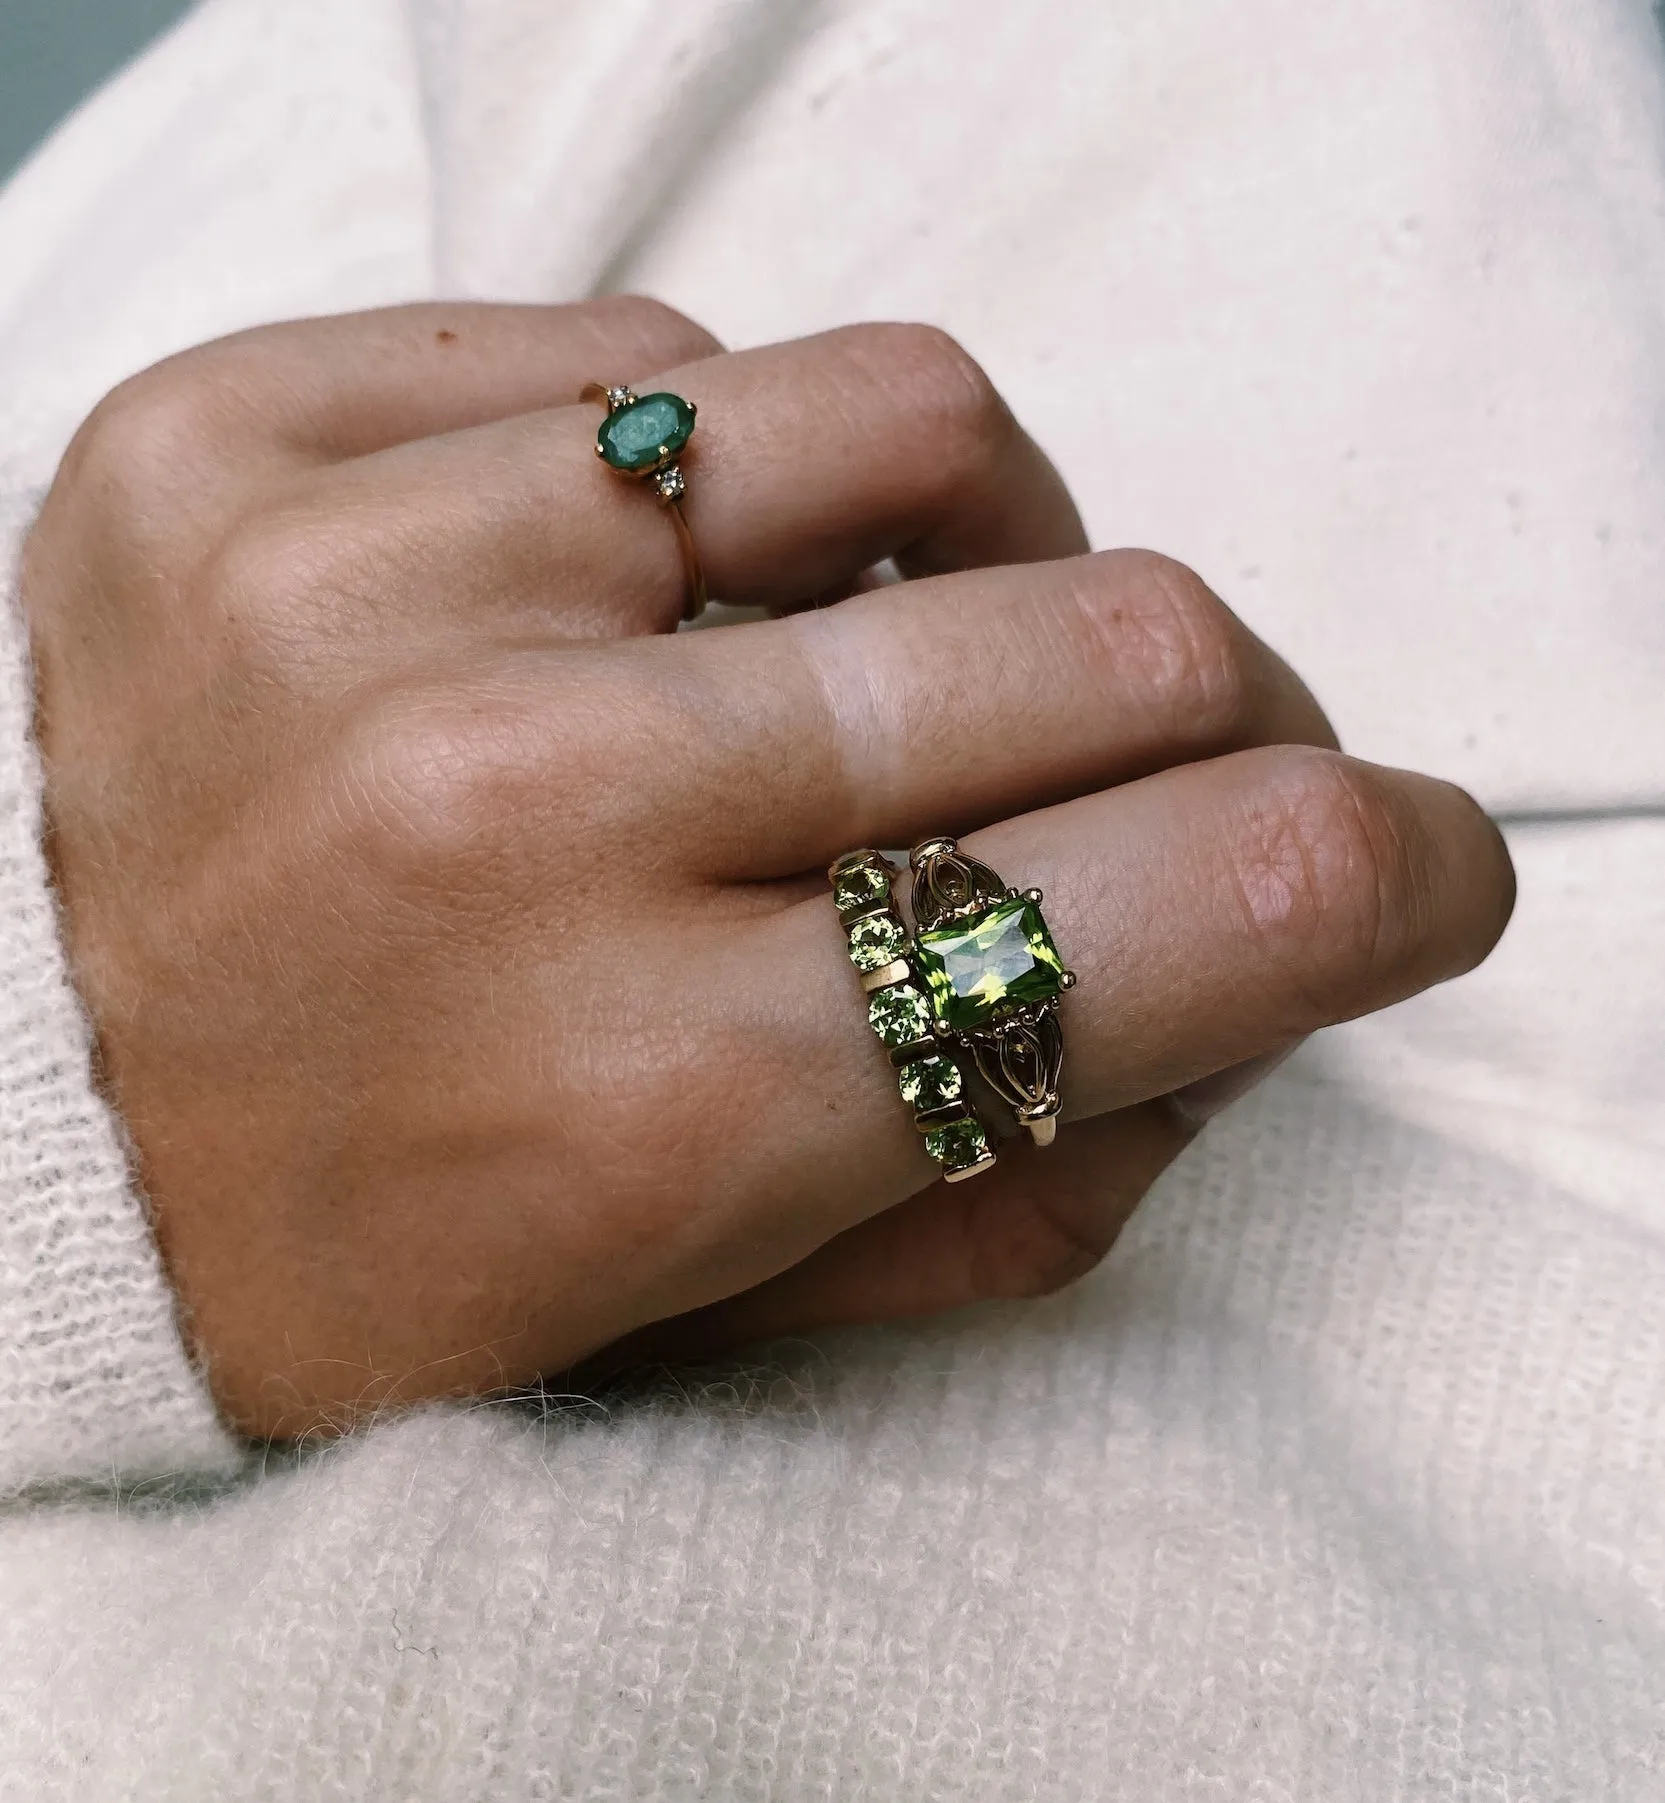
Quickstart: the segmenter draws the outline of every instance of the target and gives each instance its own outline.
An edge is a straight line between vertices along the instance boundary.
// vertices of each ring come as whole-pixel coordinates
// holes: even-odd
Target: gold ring
[[[928,999],[933,1028],[940,1041],[970,1053],[982,1078],[1014,1111],[1037,1145],[1051,1145],[1056,1133],[1063,1045],[1058,1013],[1059,996],[1077,983],[1074,973],[1065,968],[1040,909],[1042,891],[1009,889],[988,866],[961,851],[955,839],[935,836],[916,845],[910,855],[915,931],[908,950],[914,974]]]
[[[925,1151],[940,1165],[946,1182],[958,1182],[991,1168],[996,1161],[990,1135],[967,1098],[965,1073],[936,1037],[930,1006],[907,958],[908,937],[892,896],[893,864],[879,852],[865,848],[842,856],[829,869],[835,907],[846,935],[849,958],[861,977],[871,1027],[888,1052],[902,1099],[912,1108],[915,1125],[924,1136]]]
[[[696,619],[704,610],[707,598],[704,574],[682,506],[687,482],[677,459],[693,434],[697,410],[694,404],[666,391],[638,397],[630,388],[592,383],[583,388],[581,401],[600,400],[608,410],[596,436],[596,455],[613,471],[635,480],[651,480],[659,500],[670,514],[677,533],[687,585],[684,620]]]

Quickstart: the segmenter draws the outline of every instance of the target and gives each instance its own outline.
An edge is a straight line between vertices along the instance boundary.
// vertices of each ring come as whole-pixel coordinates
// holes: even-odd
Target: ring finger
[[[1512,873],[1499,834],[1466,794],[1436,780],[1359,763],[1328,751],[1278,746],[1178,768],[992,828],[965,843],[1010,882],[1042,886],[1049,924],[1079,983],[1061,1006],[1066,1042],[1063,1143],[1104,1117],[1327,1025],[1384,1006],[1472,967],[1498,938],[1512,905]],[[758,1064],[757,1044],[770,1046],[763,1077],[743,1099],[749,1120],[771,1122],[771,1132],[742,1135],[728,1125],[733,1195],[768,1199],[764,1219],[742,1223],[749,1250],[780,1271],[839,1233],[925,1188],[934,1177],[883,1051],[869,1031],[830,905],[823,895],[747,928],[743,969],[720,971],[731,1061]],[[1017,1146],[1039,1182],[1051,1155]]]

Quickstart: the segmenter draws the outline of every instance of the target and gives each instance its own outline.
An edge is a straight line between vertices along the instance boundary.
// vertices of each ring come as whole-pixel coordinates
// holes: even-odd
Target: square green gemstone
[[[929,1131],[925,1137],[926,1151],[949,1171],[963,1170],[980,1162],[989,1155],[989,1146],[985,1132],[980,1122],[973,1118],[948,1123]]]
[[[905,944],[905,934],[900,922],[891,915],[874,915],[858,921],[851,927],[848,942],[850,959],[857,969],[864,972],[876,970],[900,958]]]
[[[890,875],[879,865],[870,863],[851,866],[838,872],[832,884],[835,905],[841,914],[872,906],[890,898]]]
[[[1042,1001],[1060,993],[1064,967],[1037,906],[1022,897],[995,903],[973,915],[915,934],[917,972],[927,985],[934,1016],[951,1031],[964,1031],[986,1022],[1002,1005]]]
[[[907,1064],[899,1071],[899,1087],[903,1100],[917,1109],[930,1109],[944,1106],[960,1099],[964,1085],[962,1073],[951,1059],[934,1057]]]
[[[883,1043],[892,1049],[932,1037],[931,1014],[924,997],[911,985],[902,983],[877,991],[870,999],[868,1009],[870,1023]]]

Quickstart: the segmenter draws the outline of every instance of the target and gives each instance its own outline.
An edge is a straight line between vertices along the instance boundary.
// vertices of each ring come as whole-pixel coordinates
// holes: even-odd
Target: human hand
[[[1089,556],[1066,489],[967,357],[935,331],[874,325],[735,356],[656,304],[612,299],[564,309],[427,306],[262,329],[174,358],[117,389],[76,437],[27,549],[23,587],[36,649],[53,858],[73,962],[191,1335],[227,1416],[252,1433],[294,1434],[403,1400],[525,1383],[620,1342],[698,1353],[738,1339],[1041,1292],[1086,1270],[1188,1134],[1160,1097],[1185,1083],[1456,974],[1486,954],[1508,917],[1512,877],[1498,836],[1467,796],[1439,782],[1346,760],[1302,683],[1183,568],[1144,552]],[[1048,919],[1080,983],[1066,1001],[1065,1124],[1051,1149],[1014,1145],[991,1174],[948,1189],[934,1175],[872,1034],[821,872],[842,851],[942,832],[1047,898]],[[909,582],[761,623],[676,636],[683,580],[674,537],[647,495],[596,467],[587,380],[634,383],[656,376],[700,406],[686,509],[716,595],[791,610],[895,555]]]

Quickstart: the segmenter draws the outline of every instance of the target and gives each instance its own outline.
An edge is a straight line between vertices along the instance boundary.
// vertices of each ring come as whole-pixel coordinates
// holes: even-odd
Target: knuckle
[[[243,517],[224,533],[202,558],[190,581],[196,616],[232,623],[243,651],[296,677],[327,653],[332,635],[329,621],[350,622],[363,611],[343,604],[361,598],[375,582],[375,561],[366,547],[357,545],[327,517],[320,518],[312,508],[269,509]]]
[[[541,661],[529,664],[511,654],[479,661],[465,670],[398,678],[356,691],[331,740],[320,749],[314,804],[326,834],[368,877],[386,888],[409,888],[476,912],[515,908],[557,886],[574,896],[600,877],[609,859],[598,851],[616,830],[628,837],[629,823],[620,824],[620,798],[630,799],[636,785],[621,775],[617,735],[591,729],[609,710],[609,701],[587,693],[582,675],[563,685]]]
[[[1332,1019],[1386,970],[1410,963],[1438,924],[1435,873],[1425,832],[1412,807],[1370,767],[1318,748],[1285,747],[1272,754],[1273,776],[1257,797],[1249,854],[1241,874],[1247,906],[1256,928],[1281,952],[1284,965],[1307,987],[1316,1011]]]
[[[668,367],[676,363],[699,360],[720,353],[722,346],[713,334],[674,307],[654,297],[637,293],[611,297],[605,302],[607,322],[630,340],[633,348],[649,359]]]
[[[317,555],[317,543],[309,543],[286,516],[262,513],[241,520],[221,537],[204,561],[201,581],[227,612],[265,611],[305,582],[308,566]]]
[[[861,353],[889,387],[905,398],[909,415],[931,446],[930,463],[955,488],[995,465],[1016,423],[999,392],[983,368],[953,336],[933,324],[907,323],[869,325],[851,329]]]
[[[514,717],[453,692],[404,688],[383,695],[356,711],[330,761],[327,808],[355,861],[389,885],[447,883],[497,856],[507,826],[525,810],[535,778]]]
[[[1248,637],[1234,615],[1195,572],[1173,559],[1149,550],[1107,552],[1087,561],[1090,574],[1082,592],[1104,655],[1123,671],[1133,659],[1145,694],[1153,699],[1184,742],[1222,748],[1242,743],[1251,735],[1261,699]]]
[[[223,404],[218,385],[186,356],[153,367],[123,381],[101,400],[75,434],[64,457],[59,479],[104,500],[122,502],[170,485],[198,465],[213,436]]]

